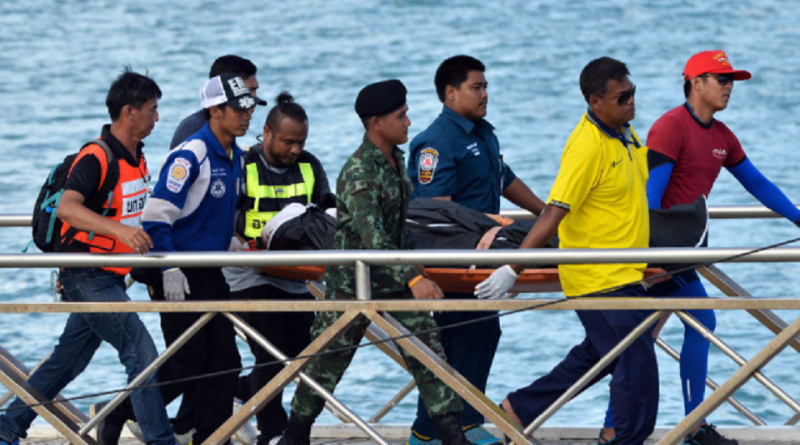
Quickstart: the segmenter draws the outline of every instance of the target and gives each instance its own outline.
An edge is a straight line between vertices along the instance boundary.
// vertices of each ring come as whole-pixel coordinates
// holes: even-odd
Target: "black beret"
[[[358,95],[355,104],[355,110],[360,118],[365,119],[377,116],[382,116],[398,110],[406,104],[406,96],[407,90],[400,80],[393,79],[368,85],[361,90]]]

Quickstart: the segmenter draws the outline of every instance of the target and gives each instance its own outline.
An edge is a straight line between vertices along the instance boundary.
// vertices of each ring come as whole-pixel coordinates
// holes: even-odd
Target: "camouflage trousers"
[[[422,400],[430,417],[453,413],[460,413],[462,409],[462,399],[414,357],[398,345],[404,360],[415,380]],[[323,355],[312,360],[304,372],[332,393],[354,357],[356,349],[349,349],[344,351]],[[314,421],[324,409],[325,401],[319,394],[304,383],[299,383],[292,402],[292,412],[302,420]],[[394,312],[389,314],[412,333],[438,327],[430,313],[421,312]],[[360,343],[370,323],[366,317],[361,317],[331,345],[330,349],[346,348]],[[341,314],[336,312],[321,312],[316,317],[310,331],[314,340],[333,324]],[[432,349],[437,355],[446,360],[438,331],[433,331],[419,336],[420,340]],[[408,293],[385,295],[373,298],[396,299],[414,298]],[[336,293],[333,299],[356,299],[348,294]]]

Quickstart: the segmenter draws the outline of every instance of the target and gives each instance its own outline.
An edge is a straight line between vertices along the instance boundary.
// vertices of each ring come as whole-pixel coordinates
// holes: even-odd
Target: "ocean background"
[[[320,158],[333,182],[346,158],[359,146],[363,130],[352,108],[357,93],[366,83],[399,77],[408,87],[412,136],[423,130],[442,110],[433,86],[434,70],[444,58],[465,52],[485,62],[490,95],[488,119],[496,128],[505,160],[539,196],[546,197],[555,177],[564,143],[586,107],[578,86],[578,74],[589,60],[606,55],[626,61],[637,89],[637,117],[632,123],[642,139],[658,116],[683,102],[681,71],[688,57],[701,50],[724,49],[735,67],[752,71],[752,81],[736,83],[728,110],[716,115],[736,133],[751,160],[796,202],[800,202],[800,149],[800,23],[800,2],[770,0],[710,2],[680,1],[525,1],[521,0],[381,1],[159,1],[30,0],[0,4],[0,214],[30,213],[41,182],[53,166],[97,134],[108,118],[104,100],[109,86],[125,64],[151,75],[163,89],[159,121],[144,148],[153,173],[159,169],[178,121],[199,108],[198,92],[215,57],[234,52],[258,65],[259,95],[271,102],[280,90],[289,90],[308,112],[311,129],[306,149]],[[495,401],[549,371],[584,334],[573,312],[547,311],[502,317],[503,334],[488,386],[488,396]],[[367,419],[411,379],[408,374],[372,347],[359,352],[335,394],[358,414]],[[0,344],[32,367],[53,348],[67,317],[62,314],[0,314]],[[710,244],[716,247],[757,247],[796,237],[799,229],[783,219],[712,221]],[[723,264],[721,268],[758,297],[796,298],[800,264]],[[717,333],[747,359],[756,354],[774,335],[744,311],[718,311]],[[62,392],[67,398],[122,387],[126,377],[113,348],[104,343],[87,370]],[[51,302],[49,270],[5,269],[0,270],[0,302]],[[600,426],[609,399],[605,380],[567,405],[547,425]],[[661,394],[658,425],[673,425],[684,416],[677,363],[660,351]],[[743,386],[735,396],[772,426],[782,424],[794,413],[754,380]],[[762,371],[795,398],[800,398],[797,352],[788,348]],[[726,172],[722,173],[710,198],[711,205],[752,205],[758,203]],[[30,239],[30,229],[4,228],[0,230],[0,253],[18,253]],[[709,375],[721,383],[739,368],[712,346]],[[409,424],[414,418],[416,397],[407,397],[383,422]],[[723,425],[748,425],[748,421],[725,403],[708,420]],[[684,326],[673,316],[662,336],[677,349],[682,343]],[[254,143],[268,111],[260,107],[242,144]],[[160,349],[164,349],[157,314],[142,315]],[[145,289],[137,283],[129,293],[134,300],[147,300]],[[239,343],[245,365],[254,362],[246,345]],[[778,312],[791,323],[799,312]],[[338,420],[326,413],[319,422],[334,423]],[[86,410],[92,399],[76,402]],[[283,394],[288,404],[294,386]],[[531,299],[560,295],[525,295]]]

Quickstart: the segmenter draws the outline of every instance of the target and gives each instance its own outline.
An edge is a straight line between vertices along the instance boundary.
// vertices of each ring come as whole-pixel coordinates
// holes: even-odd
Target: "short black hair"
[[[206,108],[202,111],[204,111],[204,116],[206,121],[210,121],[211,119],[211,115],[210,108]],[[216,105],[217,108],[224,111],[224,110],[227,105],[228,104],[223,103],[223,104]]]
[[[106,105],[112,122],[116,122],[120,116],[122,108],[127,104],[139,109],[148,101],[152,99],[158,100],[162,97],[162,92],[154,80],[146,75],[144,75],[133,72],[130,66],[125,66],[123,71],[111,85],[106,98]]]
[[[289,118],[297,122],[308,122],[308,117],[303,107],[299,104],[295,102],[293,97],[288,91],[283,91],[276,97],[276,105],[269,111],[266,121],[266,125],[273,132],[278,132],[284,118]]]
[[[688,81],[685,81],[683,89],[684,89],[684,94],[686,99],[688,99],[690,95],[692,87],[691,84],[690,80],[686,80]]]
[[[580,75],[580,89],[587,103],[589,104],[590,96],[601,96],[607,92],[607,84],[609,80],[623,81],[630,73],[626,65],[622,62],[609,57],[601,57],[590,62],[584,67]]]
[[[441,63],[436,72],[434,81],[438,97],[443,104],[445,101],[446,86],[452,86],[458,89],[463,82],[467,80],[470,71],[474,71],[485,72],[485,65],[479,60],[473,57],[466,55],[458,55],[447,59]]]
[[[257,68],[250,60],[234,55],[227,55],[219,57],[215,60],[210,69],[209,78],[213,78],[223,74],[234,74],[238,75],[244,79],[251,77],[257,73]]]

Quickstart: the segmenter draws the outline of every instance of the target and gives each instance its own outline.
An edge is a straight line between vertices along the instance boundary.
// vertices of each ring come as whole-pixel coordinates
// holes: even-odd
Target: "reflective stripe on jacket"
[[[110,200],[106,202],[100,211],[103,216],[121,224],[132,227],[140,227],[142,213],[147,199],[149,174],[144,156],[140,156],[138,167],[131,166],[126,160],[121,158],[117,159],[119,170],[119,179],[109,195]],[[89,246],[90,253],[133,253],[132,249],[111,235],[93,234],[84,231],[72,229],[76,232],[71,242],[79,242]],[[81,151],[72,164],[72,168],[85,156],[92,155],[97,158],[101,167],[101,174],[100,183],[101,189],[108,172],[108,162],[104,148],[94,144]],[[129,273],[131,268],[119,268],[106,267],[102,269],[123,275]],[[64,220],[61,233],[63,238],[71,226]]]

